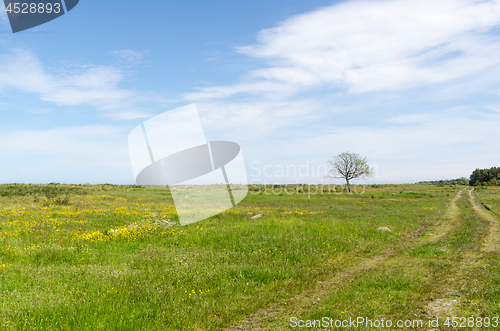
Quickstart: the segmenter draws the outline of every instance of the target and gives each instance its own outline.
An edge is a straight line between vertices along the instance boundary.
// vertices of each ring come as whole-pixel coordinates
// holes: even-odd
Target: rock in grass
[[[258,214],[250,218],[253,219],[257,219],[262,217],[262,215],[260,214]]]
[[[389,228],[385,227],[381,227],[376,230],[379,230],[383,232],[387,232],[386,231],[392,232]]]

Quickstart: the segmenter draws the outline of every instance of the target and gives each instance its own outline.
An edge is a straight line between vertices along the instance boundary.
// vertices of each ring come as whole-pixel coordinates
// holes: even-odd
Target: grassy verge
[[[476,311],[476,315],[485,317],[500,316],[500,251],[496,250],[492,251],[484,252],[481,259],[475,263],[470,264],[467,272],[468,276],[468,281],[464,286],[467,290],[470,300],[470,305],[472,310]],[[491,210],[486,212],[493,216],[492,222],[500,222],[500,187],[486,187],[484,188],[476,188],[475,193],[479,202],[487,206]],[[499,236],[495,240],[500,241]]]

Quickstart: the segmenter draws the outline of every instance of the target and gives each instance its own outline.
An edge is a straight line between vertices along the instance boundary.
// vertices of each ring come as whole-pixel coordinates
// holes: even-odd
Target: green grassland
[[[500,316],[500,264],[497,252],[478,253],[481,240],[488,233],[488,223],[475,214],[465,192],[456,201],[456,208],[452,215],[447,212],[451,199],[464,187],[425,185],[376,185],[356,188],[359,193],[317,191],[317,187],[295,186],[285,194],[280,187],[252,187],[246,198],[236,207],[208,219],[184,226],[179,225],[169,189],[106,185],[0,185],[0,234],[3,241],[0,252],[0,330],[212,330],[245,328],[252,329],[289,329],[290,315],[305,319],[352,316],[399,318],[428,318],[441,312],[431,302],[452,298],[460,303],[459,312],[465,316]],[[477,191],[478,199],[491,207],[491,215],[500,216],[500,190],[493,187]],[[378,231],[378,227],[388,227],[392,232]],[[262,214],[262,218],[250,219],[255,214]]]

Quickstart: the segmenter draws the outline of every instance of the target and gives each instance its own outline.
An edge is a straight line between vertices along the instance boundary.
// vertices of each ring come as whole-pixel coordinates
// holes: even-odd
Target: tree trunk
[[[348,189],[348,193],[353,193],[351,191],[350,184],[348,179],[346,179]]]

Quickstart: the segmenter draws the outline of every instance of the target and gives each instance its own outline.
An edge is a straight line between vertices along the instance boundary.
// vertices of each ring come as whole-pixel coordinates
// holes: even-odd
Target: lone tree
[[[349,193],[351,193],[350,183],[348,182],[352,179],[361,178],[365,179],[373,176],[373,169],[370,168],[367,160],[356,153],[343,152],[335,157],[333,160],[326,160],[327,165],[331,167],[329,174],[325,177],[336,178],[342,178],[346,180]]]

